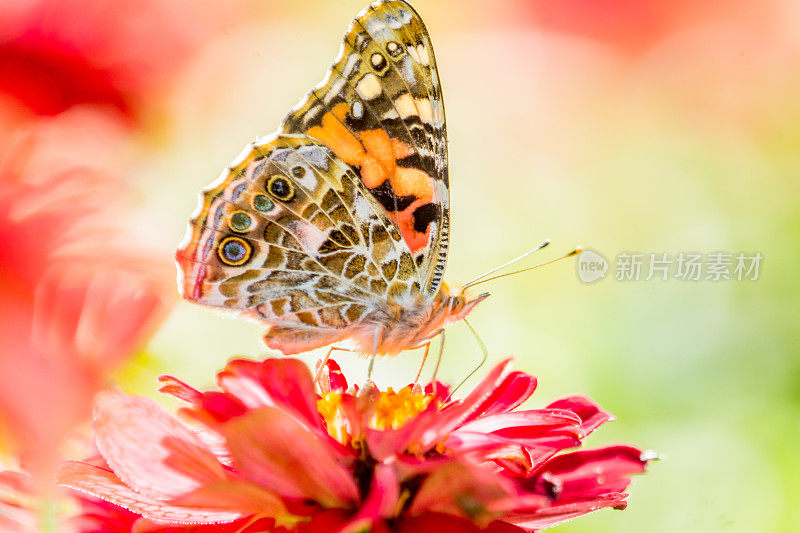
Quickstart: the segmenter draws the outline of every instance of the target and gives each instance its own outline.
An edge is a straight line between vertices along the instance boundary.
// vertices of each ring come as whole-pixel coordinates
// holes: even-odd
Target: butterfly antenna
[[[501,270],[517,262],[542,249],[550,245],[551,239],[546,239],[540,244],[521,255],[483,274],[464,285],[464,289],[478,282],[484,278]]]
[[[463,321],[468,327],[476,339],[482,351],[482,358],[480,362],[458,385],[453,389],[448,397],[447,401],[449,402],[454,393],[484,365],[488,358],[488,350],[485,344],[475,330],[465,318]]]
[[[500,274],[489,278],[470,283],[470,285],[475,285],[501,278],[517,274],[542,267],[562,260],[579,254],[583,251],[581,247],[578,247],[558,258],[543,263],[508,273]]]

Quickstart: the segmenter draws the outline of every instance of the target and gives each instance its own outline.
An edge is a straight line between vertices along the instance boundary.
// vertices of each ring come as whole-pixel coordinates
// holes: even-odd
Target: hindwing
[[[248,146],[215,183],[202,190],[198,210],[191,218],[187,235],[177,252],[183,297],[199,303],[230,309],[247,310],[254,316],[272,324],[341,329],[359,321],[379,304],[391,299],[413,297],[421,292],[417,267],[401,234],[350,166],[319,140],[307,136],[279,134],[258,140]]]

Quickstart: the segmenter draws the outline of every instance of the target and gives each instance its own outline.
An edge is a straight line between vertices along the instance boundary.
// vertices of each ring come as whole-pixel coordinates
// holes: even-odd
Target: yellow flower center
[[[422,412],[432,401],[433,395],[413,391],[413,387],[409,386],[394,392],[392,388],[377,393],[373,400],[367,407],[369,417],[367,423],[369,428],[379,430],[398,429]],[[343,395],[339,393],[325,393],[317,402],[318,410],[326,422],[328,433],[335,439],[345,445],[359,446],[362,439],[362,435],[354,435],[342,406]]]
[[[412,392],[412,387],[406,387],[397,392],[390,388],[386,392],[381,392],[375,406],[375,411],[369,423],[370,428],[378,430],[398,429],[425,409],[432,399],[433,395]]]

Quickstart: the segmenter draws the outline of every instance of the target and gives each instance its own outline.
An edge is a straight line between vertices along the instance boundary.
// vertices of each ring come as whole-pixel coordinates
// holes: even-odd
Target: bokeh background
[[[628,511],[603,511],[560,527],[562,532],[788,532],[800,522],[800,349],[798,306],[800,277],[800,4],[793,0],[421,0],[413,3],[426,21],[436,49],[448,116],[453,228],[446,280],[462,283],[549,237],[554,243],[538,257],[547,260],[580,244],[599,251],[612,261],[619,252],[759,252],[764,256],[758,281],[615,281],[612,276],[591,285],[580,283],[572,261],[486,284],[493,296],[476,311],[471,322],[489,347],[491,360],[515,354],[519,367],[540,377],[535,407],[567,393],[586,393],[619,418],[590,438],[589,446],[622,441],[657,450],[663,458],[633,482]],[[9,310],[23,308],[42,292],[27,260],[42,256],[38,264],[52,267],[51,250],[62,247],[62,226],[91,213],[89,228],[106,228],[90,242],[80,227],[84,274],[99,268],[110,276],[146,257],[151,262],[146,278],[109,278],[106,285],[136,288],[97,322],[137,311],[142,322],[154,321],[148,342],[132,334],[118,352],[112,380],[127,391],[156,397],[155,376],[167,372],[204,386],[231,355],[264,356],[260,327],[173,299],[175,273],[170,261],[201,187],[212,181],[249,140],[273,131],[287,110],[319,79],[335,55],[345,27],[364,1],[131,1],[4,1],[0,13],[0,134],[7,217],[0,258],[5,284],[4,318],[10,338],[20,331]],[[463,324],[448,329],[442,374],[456,383],[481,359],[478,346]],[[19,447],[14,424],[28,415],[40,420],[43,411],[0,400],[3,446],[10,458]],[[377,381],[402,386],[417,369],[419,353],[376,363]],[[15,397],[22,371],[41,385],[34,358],[17,354],[3,364],[5,396]],[[36,186],[22,195],[41,209],[58,208],[58,220],[21,216],[7,194],[32,181]],[[83,181],[70,186],[74,173],[108,174],[116,189],[109,191]],[[366,363],[346,354],[338,358],[350,375],[363,377]],[[70,418],[80,425],[87,403],[81,399]],[[95,373],[112,370],[95,361],[109,354],[94,350]],[[66,390],[72,381],[55,371]]]

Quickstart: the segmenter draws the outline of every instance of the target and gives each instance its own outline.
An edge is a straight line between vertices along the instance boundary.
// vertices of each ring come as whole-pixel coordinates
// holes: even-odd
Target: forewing
[[[276,135],[259,140],[248,146],[215,183],[202,191],[197,212],[190,221],[187,234],[177,253],[183,297],[198,303],[243,311],[275,325],[303,325],[320,328],[343,328],[357,321],[390,296],[402,297],[420,293],[421,289],[413,259],[402,237],[350,166],[319,141],[303,135]]]
[[[441,282],[446,261],[449,238],[449,195],[446,132],[443,100],[432,45],[427,31],[419,15],[404,1],[388,0],[374,3],[363,10],[351,23],[336,60],[323,79],[293,110],[284,120],[281,131],[288,133],[304,133],[321,141],[345,162],[356,169],[361,180],[398,228],[413,256],[426,294],[433,295]]]

